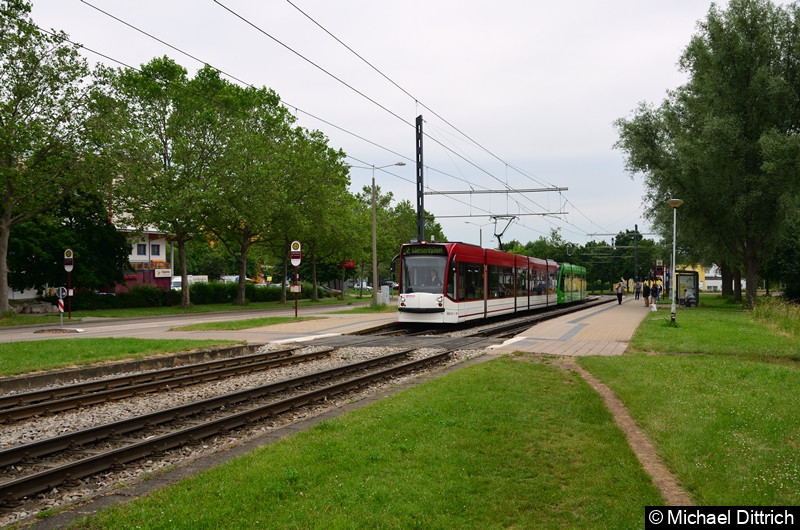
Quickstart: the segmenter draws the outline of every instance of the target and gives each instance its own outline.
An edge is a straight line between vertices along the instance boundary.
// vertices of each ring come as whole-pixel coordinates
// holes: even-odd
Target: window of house
[[[151,244],[151,256],[160,256],[160,244]]]
[[[137,255],[140,256],[146,256],[147,254],[147,245],[144,243],[141,243],[137,244]]]

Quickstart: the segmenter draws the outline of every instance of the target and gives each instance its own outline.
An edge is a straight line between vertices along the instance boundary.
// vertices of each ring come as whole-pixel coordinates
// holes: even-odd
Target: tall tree
[[[719,261],[729,261],[734,268],[744,267],[747,283],[747,306],[755,306],[758,272],[769,251],[776,243],[786,212],[780,207],[785,197],[797,193],[796,171],[782,170],[780,164],[769,165],[776,151],[791,150],[795,159],[800,151],[795,132],[800,124],[800,40],[798,36],[798,8],[793,5],[783,9],[766,0],[732,0],[725,12],[713,3],[697,34],[692,38],[681,59],[681,68],[690,74],[690,82],[676,90],[658,109],[642,104],[632,119],[618,120],[620,139],[617,145],[627,153],[628,170],[644,173],[648,191],[649,211],[665,233],[671,228],[671,213],[663,201],[672,197],[684,199],[679,215],[682,238],[701,237],[714,242]],[[772,152],[765,148],[766,144],[783,147]]]
[[[343,218],[348,214],[343,198],[348,194],[349,175],[343,162],[344,152],[329,147],[327,138],[320,131],[309,131],[303,128],[295,128],[291,167],[292,181],[289,192],[290,206],[281,216],[278,231],[283,232],[287,243],[298,238],[303,244],[303,262],[310,264],[311,278],[313,289],[312,298],[317,299],[316,259],[329,257],[337,247],[347,246],[348,242],[345,232],[341,230]],[[286,260],[288,247],[283,246],[283,255]]]
[[[85,61],[79,55],[76,46],[70,45],[64,33],[51,33],[40,30],[30,19],[31,4],[23,0],[2,0],[0,4],[0,312],[8,312],[8,246],[11,229],[52,208],[63,196],[89,180],[83,168],[91,153],[86,151],[85,136],[89,102],[89,71]]]
[[[42,289],[46,286],[54,286],[66,284],[66,273],[63,266],[63,253],[66,248],[73,249],[76,265],[71,275],[71,282],[74,287],[95,290],[113,287],[124,280],[124,274],[130,252],[130,245],[125,236],[109,221],[104,199],[96,194],[77,191],[62,198],[61,203],[48,214],[41,214],[27,222],[18,225],[12,233],[9,244],[9,286],[17,290],[31,288]]]
[[[216,194],[215,203],[208,224],[217,239],[237,259],[239,266],[239,284],[237,294],[237,304],[244,305],[248,254],[254,244],[265,244],[270,238],[283,213],[292,207],[292,186],[297,184],[292,178],[293,119],[274,91],[268,89],[242,88],[236,87],[229,103],[236,108],[236,119],[231,123],[230,136],[223,163],[213,181]]]
[[[154,58],[138,70],[130,69],[109,72],[111,92],[119,104],[118,112],[124,116],[123,131],[113,155],[118,162],[119,177],[116,182],[115,197],[119,206],[118,217],[129,225],[143,229],[154,228],[170,234],[178,248],[179,267],[182,278],[182,307],[189,307],[190,301],[186,256],[186,243],[202,234],[205,220],[210,210],[216,208],[216,179],[229,143],[229,134],[237,109],[232,109],[230,99],[232,85],[222,80],[217,71],[207,66],[199,70],[193,79],[188,79],[186,70],[168,57]]]

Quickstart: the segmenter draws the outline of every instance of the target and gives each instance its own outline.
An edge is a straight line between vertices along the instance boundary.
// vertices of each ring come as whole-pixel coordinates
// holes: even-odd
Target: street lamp
[[[671,297],[671,322],[675,324],[676,318],[676,271],[675,267],[676,263],[676,222],[677,208],[683,204],[683,199],[668,199],[667,204],[673,208],[673,238],[672,261],[672,268],[670,281]]]
[[[465,220],[465,224],[469,224],[471,225],[478,226],[479,228],[479,245],[482,249],[482,227],[493,223],[491,221],[487,223],[481,224],[473,223]]]
[[[382,169],[393,166],[405,166],[405,162],[400,161],[395,163],[382,166],[361,166],[347,165],[348,168],[372,169],[372,195],[371,199],[372,205],[372,276],[373,280],[372,301],[372,305],[378,305],[377,300],[378,278],[377,250],[376,205],[376,194],[375,169]]]

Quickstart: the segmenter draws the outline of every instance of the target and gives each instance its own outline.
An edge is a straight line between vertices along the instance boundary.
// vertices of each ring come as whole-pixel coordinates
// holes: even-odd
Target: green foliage
[[[334,528],[640,528],[644,523],[644,506],[664,503],[649,478],[645,475],[598,395],[575,374],[544,363],[503,358],[457,371],[282,440],[194,478],[123,505],[116,506],[80,523],[87,528],[151,527],[206,528],[220,527]]]
[[[0,378],[43,370],[50,370],[81,365],[99,364],[117,360],[143,359],[155,355],[195,350],[199,348],[229,345],[235,341],[205,340],[159,340],[128,338],[85,338],[75,339],[66,338],[61,339],[0,343]]]
[[[195,283],[190,286],[193,303],[202,305],[206,304],[237,303],[238,283],[208,282],[210,283]],[[277,302],[281,300],[281,287],[266,286],[252,283],[246,283],[245,290],[247,301],[252,303],[269,302]],[[302,292],[298,295],[298,299],[310,299],[312,294],[312,286],[308,283],[302,283]],[[324,291],[319,287],[317,297],[324,297]]]
[[[786,334],[795,339],[800,341],[800,306],[796,302],[790,303],[783,299],[767,296],[761,298],[758,305],[753,311],[753,317],[764,324],[782,334]]]
[[[10,233],[14,227],[53,207],[63,195],[80,186],[93,189],[99,186],[97,175],[87,170],[96,153],[88,141],[90,127],[88,69],[86,61],[80,57],[77,46],[68,43],[66,35],[41,31],[30,21],[30,2],[5,0],[0,3],[0,213],[0,313],[8,309],[7,246]]]
[[[650,220],[665,234],[671,232],[673,212],[665,203],[666,198],[680,198],[685,202],[678,212],[679,241],[718,263],[745,268],[748,308],[756,303],[757,275],[766,255],[774,248],[786,219],[786,210],[780,206],[785,198],[797,195],[796,176],[799,147],[795,128],[800,118],[800,49],[796,46],[799,20],[797,8],[781,9],[768,0],[732,0],[724,11],[714,3],[684,52],[680,65],[691,76],[685,85],[676,90],[658,107],[642,104],[631,119],[617,120],[620,137],[617,146],[627,154],[627,168],[633,173],[643,173],[648,191]]]
[[[139,308],[154,307],[166,307],[178,305],[180,301],[180,293],[172,290],[164,290],[150,285],[137,285],[124,292],[113,294],[105,294],[78,290],[72,298],[71,307],[73,311],[105,309]],[[42,298],[55,305],[58,301],[55,296]]]
[[[29,288],[42,289],[46,286],[66,285],[66,274],[63,264],[63,256],[66,248],[71,248],[75,256],[75,267],[71,274],[71,284],[77,288],[93,290],[113,288],[115,284],[123,282],[130,246],[124,235],[120,233],[108,219],[107,212],[100,198],[94,193],[76,191],[64,197],[52,214],[42,214],[29,221],[16,226],[10,237],[8,257],[10,286],[19,291]]]

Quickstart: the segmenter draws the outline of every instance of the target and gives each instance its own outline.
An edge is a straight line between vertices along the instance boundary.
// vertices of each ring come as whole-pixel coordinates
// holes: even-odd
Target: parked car
[[[356,283],[353,288],[356,290],[372,290],[372,287],[365,283]]]
[[[384,280],[381,284],[382,286],[385,285],[390,287],[390,289],[397,289],[399,284],[397,282],[390,280]]]

